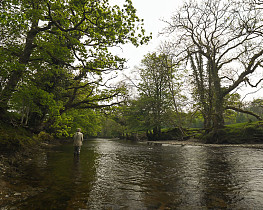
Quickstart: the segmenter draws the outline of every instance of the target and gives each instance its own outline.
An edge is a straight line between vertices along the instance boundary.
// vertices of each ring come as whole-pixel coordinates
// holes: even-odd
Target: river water
[[[174,146],[153,146],[125,141],[101,139],[93,139],[84,142],[79,159],[73,157],[73,149],[71,144],[60,146],[46,153],[38,154],[32,163],[27,166],[23,181],[31,186],[45,189],[34,196],[15,204],[14,209],[133,209],[211,209],[263,209],[263,150],[250,148],[228,147]]]

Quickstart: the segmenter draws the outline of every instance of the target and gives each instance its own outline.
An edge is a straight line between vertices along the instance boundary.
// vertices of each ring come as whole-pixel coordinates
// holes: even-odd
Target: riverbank
[[[143,142],[149,145],[159,146],[166,145],[171,145],[188,146],[194,146],[211,147],[237,147],[250,148],[263,149],[263,145],[262,143],[258,144],[209,144],[202,142],[198,139],[190,138],[192,139],[190,139],[183,141],[174,140],[160,141],[149,141]]]

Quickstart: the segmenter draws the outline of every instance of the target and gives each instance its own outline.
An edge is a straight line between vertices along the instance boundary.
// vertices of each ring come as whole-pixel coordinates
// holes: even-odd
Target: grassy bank
[[[248,144],[263,143],[263,121],[258,121],[254,122],[250,122],[242,123],[227,125],[222,129],[212,132],[204,136],[203,139],[208,143],[217,143],[222,144],[220,143],[233,144]]]
[[[187,128],[181,129],[177,128],[169,129],[163,129],[160,135],[155,138],[151,138],[149,139],[145,132],[140,132],[134,133],[128,136],[128,140],[143,141],[166,141],[173,140],[182,141],[190,139],[197,139],[200,143],[219,144],[252,144],[263,143],[263,121],[258,121],[254,122],[250,122],[233,124],[224,126],[224,128],[213,131],[207,134],[204,129],[196,128]]]
[[[204,129],[192,128],[184,128],[184,134],[177,128],[170,130],[164,130],[159,141],[164,140],[178,140],[197,139],[200,143],[219,144],[259,144],[259,143],[263,144],[263,121],[258,121],[254,122],[250,122],[233,124],[224,126],[224,128],[213,131],[207,134]]]

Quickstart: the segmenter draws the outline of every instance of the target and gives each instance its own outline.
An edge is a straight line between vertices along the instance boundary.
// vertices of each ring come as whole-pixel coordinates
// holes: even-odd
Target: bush
[[[43,131],[42,131],[38,134],[37,139],[38,141],[43,142],[50,142],[54,140],[54,137],[48,133],[47,133]]]

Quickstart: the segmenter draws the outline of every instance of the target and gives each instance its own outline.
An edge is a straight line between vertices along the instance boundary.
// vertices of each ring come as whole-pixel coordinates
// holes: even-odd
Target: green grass
[[[263,143],[263,121],[258,121],[254,122],[239,123],[235,124],[227,125],[224,128],[217,131],[209,134],[204,137],[208,142],[223,143],[237,144],[244,143]]]

